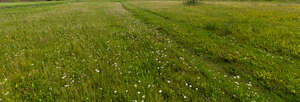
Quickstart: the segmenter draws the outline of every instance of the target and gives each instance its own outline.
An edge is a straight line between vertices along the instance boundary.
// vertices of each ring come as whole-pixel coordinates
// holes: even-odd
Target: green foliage
[[[185,0],[182,2],[186,5],[195,5],[199,3],[201,1],[199,0]]]
[[[26,2],[39,1],[63,1],[61,0],[0,0],[0,2]]]

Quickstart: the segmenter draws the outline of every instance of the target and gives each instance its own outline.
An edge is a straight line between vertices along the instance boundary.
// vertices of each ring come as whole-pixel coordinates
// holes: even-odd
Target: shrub
[[[195,5],[199,3],[201,1],[199,0],[184,0],[184,4],[189,5]]]

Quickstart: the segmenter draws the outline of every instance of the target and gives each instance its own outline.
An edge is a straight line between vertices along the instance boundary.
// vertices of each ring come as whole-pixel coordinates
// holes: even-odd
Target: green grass
[[[65,2],[59,1],[53,1],[51,2],[23,2],[9,3],[1,3],[0,6],[0,10],[11,8],[20,8],[31,7],[46,6],[50,6],[60,4]]]
[[[119,2],[103,1],[94,1],[72,2],[66,1],[62,2],[41,2],[19,3],[8,3],[0,4],[0,73],[0,101],[44,101],[48,102],[65,101],[136,101],[156,102],[169,101],[191,101],[195,102],[220,101],[225,102],[238,101],[249,102],[253,101],[260,102],[295,102],[300,101],[300,68],[300,27],[300,5],[295,3],[242,2],[235,2],[207,1],[195,6],[185,6],[179,1],[123,1]]]

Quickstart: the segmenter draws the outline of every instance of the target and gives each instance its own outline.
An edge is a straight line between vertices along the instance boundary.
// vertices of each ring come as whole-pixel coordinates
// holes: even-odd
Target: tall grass
[[[226,73],[230,73],[234,75],[238,74],[243,76],[246,80],[257,80],[257,86],[262,89],[266,89],[275,94],[274,99],[278,101],[276,97],[280,96],[282,99],[290,101],[297,101],[299,98],[299,92],[297,92],[299,85],[298,73],[300,73],[297,67],[300,65],[299,61],[298,34],[295,26],[299,25],[298,20],[293,18],[298,16],[297,12],[299,4],[283,4],[279,7],[275,6],[280,4],[253,2],[207,2],[200,6],[186,7],[181,5],[180,2],[162,2],[158,3],[154,2],[131,2],[132,6],[135,7],[132,11],[136,13],[138,17],[146,22],[158,26],[165,33],[184,46],[192,52],[196,53],[199,57],[206,56],[205,58],[212,60],[215,63],[229,63],[230,65],[219,68]],[[161,5],[156,7],[153,5]],[[173,8],[178,8],[175,10],[171,9]],[[287,26],[289,30],[286,29]]]
[[[295,27],[299,25],[299,4],[289,3],[243,2],[213,2],[203,1],[201,5],[189,7],[182,5],[182,1],[124,1],[120,2],[102,1],[68,2],[57,2],[4,3],[0,5],[4,9],[0,9],[0,89],[0,101],[43,101],[47,102],[82,101],[129,101],[162,102],[166,101],[177,102],[187,101],[206,102],[216,101],[233,102],[248,102],[255,101],[260,102],[299,101],[299,64],[299,29]]]

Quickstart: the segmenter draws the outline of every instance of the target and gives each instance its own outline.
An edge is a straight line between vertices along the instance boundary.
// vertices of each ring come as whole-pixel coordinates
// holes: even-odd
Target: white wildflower
[[[95,71],[99,73],[101,71],[99,69],[95,69]]]
[[[5,96],[9,94],[9,91],[8,91],[4,93]]]
[[[157,91],[160,93],[162,93],[162,90]]]
[[[137,86],[137,84],[134,84],[135,89]]]
[[[66,84],[65,86],[64,84],[64,87],[68,87],[70,86]]]

